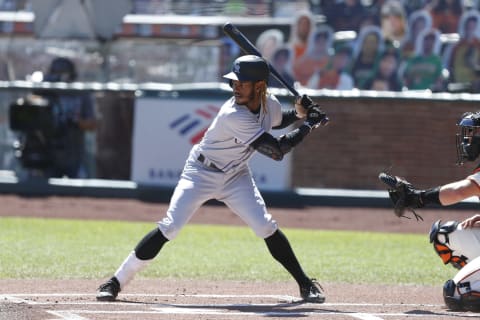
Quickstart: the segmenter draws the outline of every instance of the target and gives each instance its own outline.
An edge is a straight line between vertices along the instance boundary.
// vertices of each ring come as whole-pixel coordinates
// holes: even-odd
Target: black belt
[[[210,161],[206,161],[205,155],[201,154],[196,159],[205,165],[209,167],[218,171],[223,171],[220,169],[214,164]]]

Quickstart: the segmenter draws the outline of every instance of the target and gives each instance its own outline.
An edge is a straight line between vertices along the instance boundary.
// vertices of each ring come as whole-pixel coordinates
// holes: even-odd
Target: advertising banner
[[[131,180],[141,184],[159,186],[172,187],[176,185],[190,150],[192,146],[200,141],[208,127],[213,120],[225,99],[205,98],[198,99],[184,98],[138,97],[135,103]],[[290,155],[286,155],[282,161],[278,162],[260,154],[256,153],[250,161],[250,166],[259,189],[275,191],[290,189],[290,176],[291,160]],[[288,129],[272,131],[275,137],[289,131]]]

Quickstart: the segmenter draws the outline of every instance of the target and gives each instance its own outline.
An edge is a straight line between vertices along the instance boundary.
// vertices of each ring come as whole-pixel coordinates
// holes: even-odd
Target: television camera
[[[9,105],[9,121],[10,129],[19,133],[16,140],[13,145],[15,151],[15,155],[20,161],[23,167],[27,169],[32,169],[45,170],[53,164],[52,151],[52,141],[54,137],[54,123],[53,110],[52,106],[47,98],[35,94],[31,94],[24,97],[20,98]]]

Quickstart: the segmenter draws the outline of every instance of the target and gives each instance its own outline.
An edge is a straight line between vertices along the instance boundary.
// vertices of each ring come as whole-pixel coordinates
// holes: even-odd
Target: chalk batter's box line
[[[282,312],[258,311],[230,311],[216,310],[211,308],[268,307],[290,306],[294,308],[296,303],[284,304],[190,304],[157,304],[136,302],[135,306],[144,305],[151,306],[152,311],[135,311],[131,310],[121,311],[89,310],[47,310],[45,311],[61,320],[89,320],[80,315],[109,314],[129,315],[166,314],[202,315],[221,316],[267,316],[272,317],[291,316],[326,316],[341,315],[363,320],[383,320],[383,317],[429,317],[433,315],[422,312],[416,313],[390,312],[381,313],[375,312],[370,313],[366,312],[336,311],[320,310],[312,312],[297,312],[293,309]],[[51,302],[38,302],[27,299],[34,297],[47,297],[51,298],[60,297],[92,297],[96,294],[86,293],[56,293],[48,294],[21,293],[17,294],[0,294],[0,301],[5,300],[12,303],[25,303],[35,305],[50,305],[54,306],[65,305],[124,305],[133,306],[127,302],[66,302],[59,301]],[[296,297],[277,295],[229,295],[207,294],[184,295],[166,294],[122,294],[126,297],[178,297],[219,299],[236,298],[259,298],[284,299],[291,300]],[[357,306],[366,307],[412,307],[416,308],[423,307],[443,308],[445,306],[438,304],[407,304],[363,303],[323,303],[322,307],[353,307]],[[436,312],[437,315],[457,317],[477,317],[477,314],[452,312]]]
[[[54,305],[62,304],[71,305],[76,304],[81,305],[85,304],[100,305],[104,304],[107,305],[131,305],[131,303],[118,301],[114,302],[100,302],[96,301],[76,302],[64,302],[60,301],[54,302],[41,302],[29,300],[28,298],[53,298],[60,297],[64,298],[83,297],[95,297],[97,294],[89,293],[9,293],[7,294],[0,294],[0,302],[4,300],[15,303],[39,304],[41,305],[56,304]],[[121,296],[126,298],[130,297],[135,298],[143,297],[148,298],[177,298],[181,297],[189,298],[208,299],[257,298],[270,299],[278,301],[284,301],[290,305],[301,304],[297,297],[282,295],[239,294],[235,295],[231,294],[155,294],[133,293],[126,293]],[[328,302],[320,304],[323,306],[342,307],[340,306],[354,307],[358,306],[377,307],[396,307],[400,306],[409,307],[431,307],[440,308],[445,306],[443,304],[409,303],[355,303],[341,302],[333,303]],[[272,306],[272,304],[252,304],[223,304],[223,306]],[[177,304],[180,306],[209,306],[209,304]],[[222,304],[212,304],[212,306],[222,306]],[[136,300],[136,304],[142,304],[142,302]],[[145,305],[151,305],[151,302],[146,302]],[[174,306],[176,304],[168,304]]]
[[[0,294],[0,300],[6,300],[15,303],[25,303],[46,305],[51,304],[59,305],[60,304],[71,305],[75,304],[82,305],[113,305],[131,305],[131,303],[118,301],[114,302],[100,302],[94,301],[88,302],[39,302],[26,299],[24,298],[43,297],[51,298],[60,297],[95,297],[97,294],[87,293],[11,293],[7,294]],[[227,294],[223,295],[217,294],[142,294],[128,293],[121,296],[126,298],[130,297],[163,298],[173,298],[177,297],[194,298],[225,299],[234,298],[263,298],[272,299],[278,301],[285,301],[289,303],[293,301],[299,302],[297,297],[285,295],[235,295]],[[442,304],[418,304],[396,303],[327,303],[320,304],[323,306],[346,306],[395,307],[401,306],[410,307],[435,307],[440,308],[445,306]],[[174,306],[218,306],[272,306],[272,304],[168,304]],[[137,306],[143,303],[136,301]],[[146,302],[145,305],[151,305],[151,302]],[[294,302],[290,304],[293,306],[297,303]]]
[[[220,310],[191,309],[169,308],[155,308],[151,311],[110,311],[88,310],[76,310],[46,311],[49,313],[59,317],[59,320],[89,320],[80,315],[127,315],[131,316],[148,315],[190,315],[195,317],[208,315],[209,316],[242,316],[246,317],[250,316],[261,317],[292,317],[321,316],[330,317],[335,315],[340,316],[347,316],[355,319],[368,320],[384,320],[384,317],[414,317],[419,318],[437,316],[452,316],[452,320],[459,317],[469,317],[476,318],[479,316],[475,314],[442,313],[429,314],[421,313],[403,313],[399,312],[395,313],[357,313],[337,311],[320,310],[315,312],[296,312],[295,310],[282,312],[251,312],[247,311],[239,312],[224,312]]]

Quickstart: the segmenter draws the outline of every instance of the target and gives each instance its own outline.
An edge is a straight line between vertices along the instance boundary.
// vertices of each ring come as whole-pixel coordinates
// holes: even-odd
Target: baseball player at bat
[[[180,178],[171,198],[167,212],[154,229],[143,237],[119,267],[111,278],[99,287],[96,299],[104,301],[114,301],[121,290],[125,288],[135,275],[158,255],[164,244],[174,239],[182,228],[202,204],[211,199],[216,199],[224,203],[247,224],[251,227],[257,236],[263,239],[271,255],[288,271],[298,284],[301,298],[306,302],[323,303],[325,299],[323,290],[317,281],[305,273],[291,247],[289,241],[267,209],[264,201],[252,177],[248,162],[255,151],[278,162],[305,138],[326,116],[325,112],[306,95],[299,97],[295,103],[295,109],[284,110],[276,97],[268,93],[267,86],[270,71],[267,63],[263,58],[253,55],[245,55],[236,59],[233,64],[232,71],[223,77],[229,80],[234,95],[225,102],[200,142],[192,147]],[[270,133],[271,130],[284,128],[296,122],[301,122],[297,128],[284,135],[276,137]]]
[[[443,288],[444,301],[449,309],[460,311],[480,311],[480,215],[477,214],[460,222],[454,221],[443,222],[439,220],[432,225],[429,237],[435,251],[439,256],[444,264],[450,264],[459,270],[453,279],[446,281]],[[423,190],[418,189],[412,184],[402,178],[385,173],[381,173],[379,179],[387,185],[390,198],[393,202],[395,214],[400,217],[405,217],[406,212],[432,205],[445,206],[454,204],[471,197],[480,197],[480,163],[472,174],[461,180]],[[480,111],[464,113],[458,122],[457,145],[458,164],[462,165],[466,161],[476,161],[480,154]],[[417,219],[421,216],[416,213]]]

